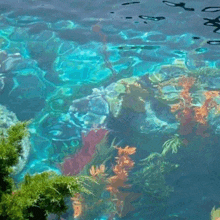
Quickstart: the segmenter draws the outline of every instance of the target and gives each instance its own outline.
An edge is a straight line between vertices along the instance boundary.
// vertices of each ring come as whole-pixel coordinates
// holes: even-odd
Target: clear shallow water
[[[210,113],[206,118],[208,129],[198,135],[199,120],[192,119],[188,128],[170,109],[177,102],[178,98],[186,100],[181,94],[182,87],[178,83],[180,76],[194,77],[196,82],[190,91],[193,101],[189,104],[192,109],[203,106],[205,102],[204,91],[219,91],[219,86],[220,6],[217,1],[190,1],[184,3],[158,0],[151,3],[140,1],[33,1],[12,0],[6,3],[0,2],[0,37],[1,49],[6,53],[1,53],[0,104],[6,106],[8,110],[14,112],[19,120],[33,120],[30,126],[32,147],[25,168],[15,177],[20,181],[27,172],[32,173],[53,170],[59,173],[66,173],[57,164],[62,163],[68,155],[73,155],[83,147],[82,132],[88,133],[93,126],[104,127],[110,131],[108,139],[109,145],[114,138],[123,148],[127,145],[136,147],[136,153],[132,158],[136,164],[130,174],[131,188],[127,191],[142,194],[134,202],[135,210],[127,213],[122,219],[209,219],[212,208],[219,205],[218,168],[219,118],[209,108]],[[140,182],[135,181],[137,172],[150,165],[148,163],[138,167],[139,162],[154,152],[161,153],[163,143],[173,137],[177,133],[187,146],[177,153],[169,155],[165,160],[179,165],[178,169],[166,175],[155,176],[150,186],[155,187],[154,181],[159,178],[164,189],[150,195],[146,180],[151,178],[147,175]],[[129,81],[127,85],[133,93],[132,97],[123,95],[129,91],[124,87],[116,86],[121,78],[140,77]],[[86,219],[102,218],[100,216],[110,215],[97,208],[95,217],[87,215]],[[111,161],[105,164],[110,168],[114,163],[115,153],[111,154]],[[70,210],[63,218],[73,219],[70,201]],[[123,100],[123,108],[120,107],[120,99],[116,98],[119,93]],[[133,83],[138,82],[143,90],[138,89]],[[191,132],[187,134],[182,131],[183,127]],[[219,104],[218,96],[213,101]],[[170,186],[173,190],[169,191],[165,186]],[[153,173],[159,172],[151,167]],[[172,78],[177,81],[168,83]],[[140,97],[144,101],[140,104]],[[146,188],[141,187],[146,183]],[[120,218],[116,213],[115,218]]]

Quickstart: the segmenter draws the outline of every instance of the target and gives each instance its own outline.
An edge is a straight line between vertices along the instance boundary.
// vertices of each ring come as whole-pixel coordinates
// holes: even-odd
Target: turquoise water
[[[176,219],[197,220],[209,220],[213,206],[218,208],[220,199],[219,180],[219,153],[220,91],[220,6],[218,0],[201,1],[197,0],[181,2],[175,1],[130,1],[50,0],[11,0],[6,2],[0,1],[0,82],[1,126],[9,126],[17,121],[32,120],[29,127],[30,137],[24,144],[25,157],[20,163],[15,179],[20,182],[26,173],[32,174],[52,170],[62,175],[89,174],[91,166],[104,164],[109,177],[114,175],[112,169],[116,164],[115,158],[117,151],[111,145],[136,147],[136,152],[130,157],[135,163],[129,173],[126,183],[131,186],[120,188],[120,195],[109,192],[105,187],[97,193],[102,199],[101,205],[93,198],[83,195],[85,208],[79,218],[84,220],[105,219],[172,220]],[[73,219],[73,210],[71,201],[67,200],[68,212],[63,214],[62,219]],[[87,138],[91,131],[98,135],[98,139]],[[99,154],[94,150],[83,148],[90,145],[99,149]],[[71,162],[64,168],[65,161],[72,157]],[[112,196],[123,204],[117,204],[112,200]],[[48,219],[60,219],[51,215]],[[105,130],[109,133],[104,137]],[[106,140],[99,144],[102,138]]]

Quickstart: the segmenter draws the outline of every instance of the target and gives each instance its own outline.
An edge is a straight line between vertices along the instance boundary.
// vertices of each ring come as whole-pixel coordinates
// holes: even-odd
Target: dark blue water
[[[211,217],[213,207],[218,208],[220,200],[219,177],[220,92],[220,3],[216,0],[167,1],[157,0],[152,1],[92,0],[47,0],[43,1],[33,0],[0,0],[0,102],[1,106],[0,127],[8,127],[17,121],[32,120],[29,127],[30,138],[23,143],[25,155],[14,178],[19,182],[27,172],[32,174],[52,170],[65,176],[67,171],[61,168],[66,158],[70,157],[74,158],[86,144],[93,145],[82,138],[91,131],[105,129],[109,131],[105,144],[98,145],[100,152],[95,154],[85,163],[81,161],[78,169],[76,165],[68,169],[74,174],[90,175],[89,170],[91,166],[104,164],[109,178],[114,175],[112,169],[116,164],[117,149],[110,150],[112,141],[120,147],[131,146],[136,147],[136,153],[130,157],[135,163],[126,180],[130,187],[119,187],[120,193],[115,194],[103,188],[98,190],[91,187],[99,198],[83,195],[83,212],[75,219],[86,220],[102,219],[151,220],[216,220],[220,215],[217,210]],[[61,216],[65,219],[73,219],[73,210],[71,200],[67,198],[68,211]],[[48,219],[62,219],[51,214]],[[121,205],[113,201],[121,201]],[[86,155],[90,152],[87,148]],[[75,173],[74,169],[81,172]]]

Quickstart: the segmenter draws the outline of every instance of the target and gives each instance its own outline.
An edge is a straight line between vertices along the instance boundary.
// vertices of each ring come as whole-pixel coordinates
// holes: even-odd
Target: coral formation
[[[134,166],[134,162],[128,157],[136,152],[136,148],[126,146],[125,148],[117,147],[113,148],[118,150],[118,156],[116,159],[117,164],[113,168],[114,176],[108,177],[110,174],[107,173],[106,167],[103,163],[99,166],[92,165],[89,170],[89,172],[92,177],[99,185],[95,184],[91,185],[93,196],[85,195],[79,195],[75,198],[72,198],[74,211],[74,215],[81,219],[86,219],[91,220],[95,218],[99,215],[100,210],[113,218],[117,214],[121,217],[125,216],[129,211],[134,210],[130,202],[138,198],[139,194],[128,192],[124,192],[119,189],[130,187],[124,183],[128,180],[128,173],[130,169]]]
[[[196,70],[191,70],[189,73],[189,75],[194,76],[201,76],[199,77],[203,76],[203,77],[207,76],[211,77],[209,76],[216,76],[216,77],[220,75],[220,71],[219,69],[206,66],[204,67],[194,69]]]
[[[124,193],[119,190],[122,187],[129,187],[129,185],[125,185],[125,183],[128,179],[128,173],[130,169],[134,166],[134,163],[129,156],[135,153],[137,148],[133,147],[126,146],[124,149],[116,147],[118,151],[118,157],[116,157],[116,159],[117,165],[113,167],[113,172],[116,174],[113,176],[108,178],[108,182],[109,182],[106,188],[111,194],[112,198],[115,202],[117,214],[120,216],[118,217],[123,217],[128,213],[123,209],[125,208],[125,204],[126,198],[130,193]],[[130,211],[132,210],[127,210]]]
[[[217,111],[217,103],[212,99],[215,97],[219,96],[220,92],[218,91],[207,91],[203,93],[205,94],[206,99],[202,106],[200,107],[196,107],[194,108],[195,114],[195,121],[200,123],[204,125],[208,124],[207,123],[206,119],[208,115],[208,114],[212,108],[215,108]]]
[[[74,155],[70,156],[69,158],[65,158],[63,163],[61,165],[63,174],[68,175],[75,175],[79,173],[84,167],[87,164],[91,161],[93,156],[95,153],[96,149],[96,145],[101,142],[101,141],[108,132],[108,130],[104,129],[101,128],[96,131],[91,129],[87,135],[82,134],[83,143],[83,147],[79,152]]]
[[[205,127],[202,125],[207,125],[207,121],[206,119],[210,111],[214,108],[217,110],[218,106],[216,101],[212,100],[216,97],[219,96],[219,91],[208,91],[204,92],[205,97],[206,97],[205,101],[201,107],[194,107],[192,96],[190,92],[190,90],[194,84],[195,83],[195,79],[196,78],[183,76],[179,78],[178,86],[184,87],[180,94],[180,102],[171,106],[171,112],[177,112],[176,118],[180,120],[180,134],[185,135],[186,135],[192,132],[193,127],[199,122],[198,131],[196,134],[204,136],[208,136],[202,132],[200,132],[200,130],[204,130]]]
[[[172,106],[171,108],[171,112],[175,112],[178,111],[181,113],[177,114],[177,118],[180,119],[181,123],[183,126],[191,122],[193,118],[192,103],[192,98],[190,92],[190,90],[193,85],[195,81],[196,80],[192,77],[187,77],[183,76],[179,78],[179,80],[178,85],[183,87],[183,89],[180,94],[180,97],[181,99],[179,103]]]
[[[80,216],[81,214],[82,216],[83,208],[83,198],[80,193],[76,193],[74,197],[71,197],[71,200],[74,202],[72,202],[74,213],[73,217],[76,218]]]

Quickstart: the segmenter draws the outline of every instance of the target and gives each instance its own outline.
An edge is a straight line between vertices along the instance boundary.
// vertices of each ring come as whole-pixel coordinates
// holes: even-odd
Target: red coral
[[[94,130],[90,130],[88,134],[86,136],[83,134],[82,133],[83,144],[83,148],[76,154],[72,155],[67,158],[65,158],[63,163],[61,165],[62,173],[65,175],[75,175],[79,173],[84,167],[87,164],[91,161],[93,156],[95,153],[96,145],[101,142],[101,141],[108,132],[108,130],[100,128],[102,129]]]

